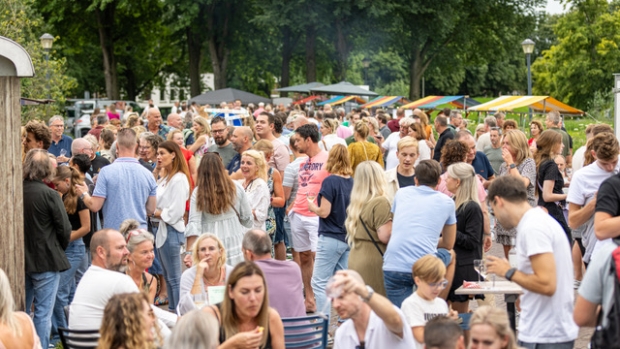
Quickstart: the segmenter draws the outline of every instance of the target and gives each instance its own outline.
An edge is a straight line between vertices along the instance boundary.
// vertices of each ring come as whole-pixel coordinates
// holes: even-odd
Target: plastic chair
[[[73,330],[65,328],[58,328],[59,334],[63,348],[66,349],[96,349],[100,335],[100,334],[98,329],[94,330]]]
[[[329,317],[322,315],[313,315],[313,316],[290,318],[283,318],[285,345],[287,349],[291,348],[318,349],[325,349],[327,346],[328,337]]]

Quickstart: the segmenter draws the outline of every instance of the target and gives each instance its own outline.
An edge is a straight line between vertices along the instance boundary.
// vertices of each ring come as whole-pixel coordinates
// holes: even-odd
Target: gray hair
[[[410,117],[409,116],[402,118],[399,122],[399,126],[403,127],[407,127],[411,125],[416,122],[415,121],[413,117]]]
[[[51,126],[53,122],[59,120],[63,122],[63,126],[64,124],[64,118],[62,116],[58,115],[55,115],[51,117],[48,122],[48,125]]]
[[[55,173],[54,168],[46,150],[40,149],[31,149],[27,154],[24,161],[23,166],[23,178],[29,180],[43,180],[51,177]]]
[[[559,125],[561,118],[560,114],[556,111],[552,111],[548,113],[547,116],[550,122],[554,125]]]
[[[250,251],[257,255],[262,256],[271,253],[272,245],[271,239],[265,231],[257,229],[254,229],[247,231],[243,238],[242,243],[242,247],[246,250]]]
[[[496,112],[494,115],[494,116],[496,119],[497,120],[503,120],[505,117],[505,113],[501,112]]]
[[[100,114],[99,113],[96,117],[97,124],[99,125],[103,125],[109,122],[109,117],[104,113]]]
[[[197,309],[189,312],[180,318],[163,348],[168,349],[192,349],[196,348],[215,349],[219,341],[219,325],[214,316],[203,311]]]
[[[263,102],[259,102],[258,105],[260,107],[264,107],[265,105],[265,103]]]
[[[84,140],[88,141],[91,145],[94,153],[97,152],[98,148],[99,148],[99,144],[98,140],[95,136],[91,134],[88,134],[83,137]]]
[[[488,126],[489,127],[497,127],[497,121],[495,117],[493,116],[487,116],[484,120],[484,124]]]
[[[138,221],[134,219],[125,219],[121,224],[119,231],[124,237],[127,242],[127,248],[131,254],[139,244],[148,241],[154,244],[154,237],[151,233],[144,229],[141,229]]]
[[[449,118],[452,119],[456,117],[458,116],[456,115],[461,115],[461,112],[457,110],[451,110]]]

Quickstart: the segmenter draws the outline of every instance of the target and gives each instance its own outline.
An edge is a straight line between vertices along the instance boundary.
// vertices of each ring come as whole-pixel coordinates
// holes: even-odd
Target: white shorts
[[[293,247],[296,252],[302,252],[309,251],[316,252],[318,241],[319,216],[311,217],[305,216],[291,211],[289,214],[289,219],[291,228],[292,242]]]

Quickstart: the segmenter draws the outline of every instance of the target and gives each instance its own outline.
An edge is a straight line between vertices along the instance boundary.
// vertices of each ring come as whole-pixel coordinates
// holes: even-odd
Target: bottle
[[[509,261],[511,268],[517,268],[517,259],[516,242],[516,238],[511,238],[511,248],[509,251]]]

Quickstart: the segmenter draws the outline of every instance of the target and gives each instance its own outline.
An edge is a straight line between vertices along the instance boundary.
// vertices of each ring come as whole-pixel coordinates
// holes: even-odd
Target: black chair
[[[328,336],[329,318],[324,315],[315,315],[311,316],[292,318],[283,318],[285,345],[287,349],[292,348],[302,348],[306,349],[310,348],[323,349],[327,347]]]
[[[99,330],[75,330],[64,328],[58,328],[59,334],[63,348],[64,349],[96,349],[100,335]]]

